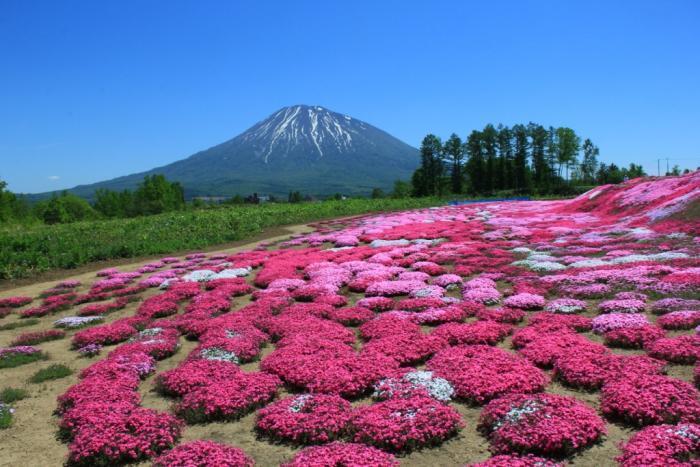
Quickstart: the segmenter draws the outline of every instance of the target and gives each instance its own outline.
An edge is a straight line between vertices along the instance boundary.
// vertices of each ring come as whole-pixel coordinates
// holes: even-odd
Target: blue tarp
[[[531,198],[528,196],[524,196],[522,197],[500,198],[483,199],[469,200],[455,200],[448,202],[448,205],[452,206],[469,204],[482,203],[496,202],[513,201],[530,201]]]

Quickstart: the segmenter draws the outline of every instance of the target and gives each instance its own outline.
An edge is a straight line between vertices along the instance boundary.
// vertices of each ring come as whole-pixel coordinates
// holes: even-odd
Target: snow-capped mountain
[[[339,192],[345,194],[367,194],[375,187],[389,190],[396,179],[408,179],[419,163],[418,150],[373,126],[358,119],[317,106],[296,105],[282,108],[232,139],[174,163],[148,171],[90,185],[79,186],[70,191],[89,198],[97,187],[118,190],[134,188],[147,174],[162,173],[169,179],[182,182],[188,197],[201,195],[218,196],[245,195],[251,193],[283,195],[294,189],[306,194],[323,195]]]

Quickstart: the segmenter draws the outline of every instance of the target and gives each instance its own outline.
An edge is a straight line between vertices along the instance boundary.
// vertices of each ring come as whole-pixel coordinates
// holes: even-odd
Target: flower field
[[[572,200],[484,203],[422,209],[319,222],[313,231],[224,253],[171,256],[129,267],[109,268],[78,277],[2,293],[0,301],[0,369],[4,386],[27,388],[28,399],[0,403],[2,460],[10,465],[119,465],[127,463],[160,466],[365,466],[430,465],[534,466],[581,465],[664,466],[697,465],[700,445],[700,219],[693,217],[700,199],[700,171],[686,176],[633,180],[621,185],[599,187]],[[26,380],[37,370],[57,362],[76,370],[70,376],[33,386]]]

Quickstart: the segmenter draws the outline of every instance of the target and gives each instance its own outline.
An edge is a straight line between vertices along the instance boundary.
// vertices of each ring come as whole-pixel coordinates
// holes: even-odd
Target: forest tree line
[[[625,179],[646,175],[641,165],[631,164],[627,168],[598,162],[599,148],[589,139],[581,140],[574,130],[564,127],[548,128],[532,122],[526,125],[520,124],[511,126],[487,124],[481,131],[474,129],[464,141],[455,132],[444,142],[437,136],[429,134],[423,139],[420,149],[421,162],[411,181],[413,196],[428,196],[449,194],[491,195],[500,194],[529,195],[565,195],[580,191],[575,187],[621,182]]]
[[[91,204],[83,198],[66,191],[53,195],[49,198],[30,205],[25,199],[7,190],[5,181],[0,181],[0,222],[25,222],[39,221],[48,224],[66,223],[104,218],[123,218],[162,213],[185,208],[184,189],[178,182],[170,182],[162,175],[152,175],[145,177],[135,190],[113,191],[99,188],[95,193],[95,201]]]

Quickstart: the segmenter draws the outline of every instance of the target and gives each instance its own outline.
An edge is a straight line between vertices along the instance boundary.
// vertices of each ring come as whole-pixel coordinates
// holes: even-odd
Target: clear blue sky
[[[667,158],[683,167],[698,167],[700,158],[700,1],[356,1],[50,1],[2,0],[0,11],[0,178],[7,180],[13,192],[49,191],[107,179],[169,163],[233,137],[282,106],[302,103],[323,106],[367,121],[416,146],[428,131],[446,137],[453,131],[463,135],[489,122],[509,124],[532,121],[546,125],[569,126],[601,147],[601,159],[619,164],[640,163],[655,174],[657,157]]]

